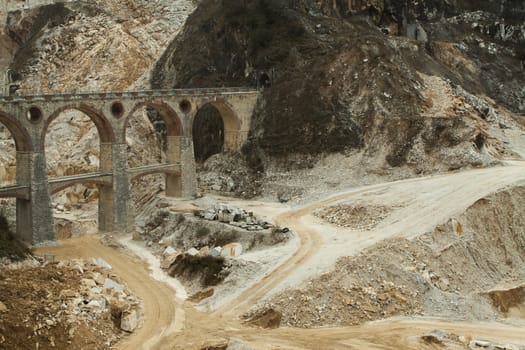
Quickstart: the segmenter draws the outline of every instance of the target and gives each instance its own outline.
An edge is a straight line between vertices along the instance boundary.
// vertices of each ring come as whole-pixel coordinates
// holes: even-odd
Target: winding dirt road
[[[79,258],[102,257],[112,265],[114,270],[144,302],[144,326],[120,344],[118,349],[200,349],[207,345],[219,343],[231,337],[240,338],[257,349],[435,349],[435,345],[422,342],[420,336],[436,329],[447,331],[467,339],[480,338],[525,345],[525,333],[521,327],[495,323],[462,323],[428,319],[392,319],[351,327],[327,328],[306,330],[287,328],[272,330],[252,329],[241,324],[236,317],[270,294],[304,280],[309,275],[316,272],[322,256],[338,247],[343,247],[330,261],[352,249],[350,253],[355,253],[385,238],[402,235],[410,238],[423,233],[463,211],[476,200],[507,186],[520,183],[525,185],[525,162],[513,161],[502,167],[474,170],[431,177],[406,180],[357,188],[282,214],[277,218],[278,224],[292,228],[299,234],[301,242],[299,249],[284,263],[232,301],[211,313],[198,312],[188,303],[183,303],[175,298],[175,292],[165,284],[152,278],[142,262],[126,253],[103,245],[94,237],[86,237],[65,241],[60,247],[44,248],[39,251],[54,254],[59,258]],[[393,214],[365,237],[359,232],[338,230],[324,226],[313,220],[310,214],[317,209],[344,201],[357,199],[402,204]],[[448,348],[454,348],[455,344],[447,344]]]

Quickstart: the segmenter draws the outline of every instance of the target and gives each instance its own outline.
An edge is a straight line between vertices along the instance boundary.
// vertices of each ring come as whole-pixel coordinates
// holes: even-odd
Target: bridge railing
[[[65,100],[108,99],[145,97],[188,96],[197,96],[222,94],[226,95],[260,93],[260,89],[252,87],[225,87],[223,88],[205,88],[183,89],[169,89],[147,90],[111,91],[74,92],[64,93],[53,93],[26,95],[0,95],[0,102],[8,103],[15,102],[38,101],[61,101]]]

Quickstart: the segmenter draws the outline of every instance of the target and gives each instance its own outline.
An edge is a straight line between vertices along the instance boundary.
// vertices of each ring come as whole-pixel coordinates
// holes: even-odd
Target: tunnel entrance
[[[224,145],[224,122],[220,112],[215,106],[208,104],[201,108],[195,117],[193,124],[192,132],[194,147],[195,160],[200,163],[204,162],[208,158],[213,155],[222,152]]]

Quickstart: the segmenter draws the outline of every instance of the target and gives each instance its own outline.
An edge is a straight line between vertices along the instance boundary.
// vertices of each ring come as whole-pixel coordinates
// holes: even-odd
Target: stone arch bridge
[[[199,109],[209,104],[213,105],[220,112],[224,126],[224,150],[238,150],[246,140],[250,128],[252,115],[259,93],[257,89],[239,88],[220,88],[216,89],[164,90],[58,94],[23,96],[0,96],[0,121],[10,132],[16,144],[16,185],[0,187],[0,197],[16,198],[16,229],[18,237],[28,242],[35,243],[54,239],[53,221],[50,195],[75,184],[95,183],[99,189],[99,232],[130,231],[133,227],[133,217],[130,184],[132,179],[154,173],[166,174],[166,196],[188,197],[196,192],[195,160],[193,150],[192,125]],[[45,139],[49,124],[65,110],[79,110],[92,120],[98,132],[100,141],[100,163],[99,172],[56,178],[48,178],[46,168]],[[155,109],[166,124],[167,138],[167,163],[128,169],[127,160],[126,125],[135,111],[145,106]]]

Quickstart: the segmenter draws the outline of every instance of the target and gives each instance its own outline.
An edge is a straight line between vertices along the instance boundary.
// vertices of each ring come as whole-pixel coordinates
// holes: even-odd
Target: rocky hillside
[[[519,124],[524,125],[525,97],[524,45],[525,41],[525,5],[520,1],[491,1],[481,4],[464,1],[427,0],[423,1],[379,0],[344,1],[276,0],[218,1],[204,0],[188,19],[183,31],[170,45],[156,66],[150,82],[154,88],[253,85],[269,79],[271,87],[265,90],[254,117],[250,146],[245,153],[250,164],[260,170],[274,160],[296,154],[305,159],[312,155],[335,152],[357,152],[363,156],[359,162],[349,165],[366,167],[370,170],[406,166],[420,173],[491,164],[506,153],[505,147],[491,131],[493,127],[519,130]]]
[[[28,11],[16,11],[9,13],[5,31],[18,48],[14,55],[14,60],[10,66],[21,85],[21,93],[128,89],[144,74],[148,71],[148,67],[157,59],[167,43],[178,31],[193,8],[191,1],[155,1],[99,0],[88,2],[80,1],[48,5],[34,8]]]

